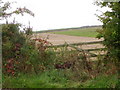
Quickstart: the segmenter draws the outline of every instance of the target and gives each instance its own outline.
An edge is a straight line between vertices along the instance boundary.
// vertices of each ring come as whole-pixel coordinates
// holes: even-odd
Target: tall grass
[[[117,83],[118,83],[117,75],[107,75],[109,76],[102,75],[97,77],[93,79],[87,80],[86,82],[82,82],[70,80],[65,76],[62,70],[61,71],[55,70],[49,70],[51,71],[46,71],[42,73],[37,75],[35,74],[30,75],[28,74],[24,75],[26,74],[21,74],[17,77],[9,77],[4,76],[3,79],[3,88],[115,88]]]

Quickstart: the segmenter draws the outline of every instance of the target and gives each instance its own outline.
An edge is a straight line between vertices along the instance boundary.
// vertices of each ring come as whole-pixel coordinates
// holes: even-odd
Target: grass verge
[[[85,82],[76,82],[71,80],[67,80],[69,79],[62,73],[64,71],[55,70],[51,70],[53,71],[45,71],[44,73],[37,75],[32,75],[34,74],[28,75],[20,74],[19,77],[11,77],[13,78],[9,77],[11,76],[3,78],[3,88],[115,88],[116,85],[118,81],[117,76],[118,75],[107,75],[109,76],[102,75],[97,77],[93,79],[88,80]]]

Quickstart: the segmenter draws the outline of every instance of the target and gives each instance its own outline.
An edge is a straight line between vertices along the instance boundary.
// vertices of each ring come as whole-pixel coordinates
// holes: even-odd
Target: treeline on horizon
[[[33,33],[42,33],[51,32],[60,31],[64,31],[73,29],[77,29],[88,28],[98,27],[102,27],[102,25],[93,25],[91,26],[84,26],[78,27],[66,28],[57,29],[45,30],[37,31],[33,31]]]

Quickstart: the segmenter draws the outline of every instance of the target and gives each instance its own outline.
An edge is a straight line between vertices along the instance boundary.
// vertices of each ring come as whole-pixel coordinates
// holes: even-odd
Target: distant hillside
[[[91,26],[85,26],[79,27],[67,28],[56,29],[48,30],[38,31],[34,31],[34,33],[43,33],[50,32],[61,31],[65,31],[74,29],[75,30],[79,29],[88,28],[99,27],[103,27],[100,25],[95,25]]]

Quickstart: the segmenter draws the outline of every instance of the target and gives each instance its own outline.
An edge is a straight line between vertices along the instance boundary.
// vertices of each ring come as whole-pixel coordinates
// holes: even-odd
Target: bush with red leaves
[[[53,66],[57,69],[69,69],[74,66],[75,62],[74,62],[67,61],[67,62],[62,63],[64,64],[56,64]]]

